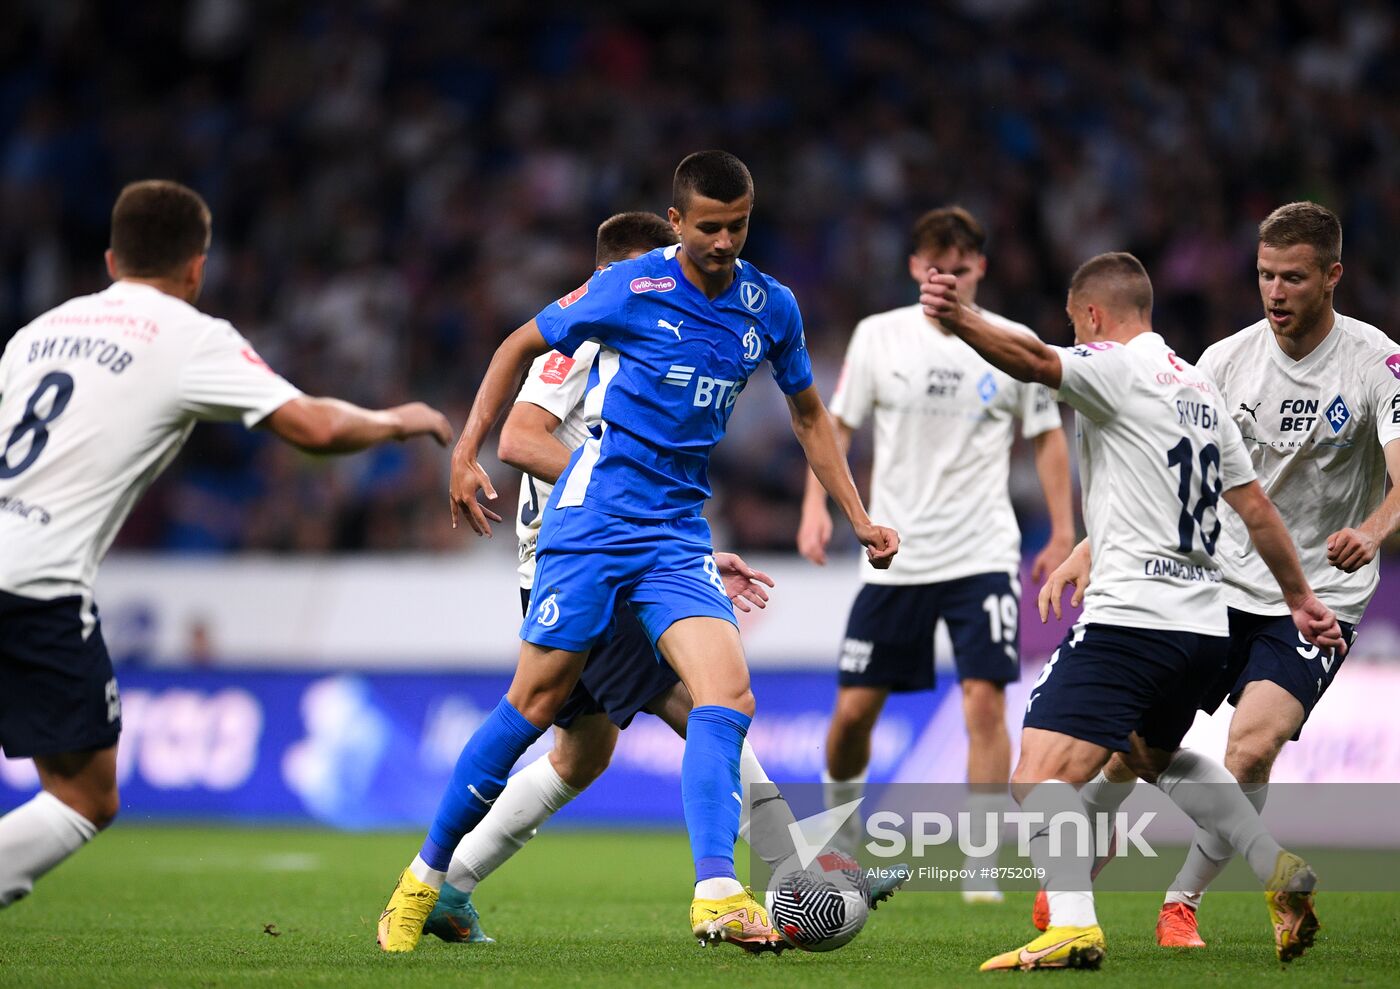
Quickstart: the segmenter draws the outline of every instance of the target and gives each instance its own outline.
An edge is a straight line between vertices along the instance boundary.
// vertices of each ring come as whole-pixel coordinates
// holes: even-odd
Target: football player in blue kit
[[[845,513],[873,566],[888,566],[899,546],[897,533],[869,521],[813,379],[796,302],[788,289],[740,259],[753,202],[753,181],[744,163],[724,151],[689,155],[676,170],[669,218],[681,244],[609,266],[508,336],[493,357],[453,456],[451,506],[482,536],[499,517],[476,502],[476,491],[496,496],[477,454],[531,360],[553,348],[569,355],[586,340],[600,343],[584,401],[590,436],[574,454],[547,504],[538,544],[532,607],[522,627],[521,658],[507,695],[466,744],[420,853],[402,874],[377,927],[378,942],[387,951],[415,948],[457,843],[486,814],[518,757],[544,732],[571,691],[591,647],[607,634],[617,600],[626,600],[659,652],[679,675],[693,698],[682,770],[682,799],[697,873],[690,927],[700,941],[729,940],[755,952],[782,946],[763,909],[737,881],[732,854],[740,816],[739,756],[755,706],[735,618],[713,555],[703,504],[710,494],[707,460],[747,379],[765,359],[789,401],[793,428],[816,475]]]

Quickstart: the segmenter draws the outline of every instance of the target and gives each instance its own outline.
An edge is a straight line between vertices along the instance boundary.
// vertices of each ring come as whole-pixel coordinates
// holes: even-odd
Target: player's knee
[[[564,783],[575,790],[582,790],[587,788],[600,777],[610,764],[611,748],[603,749],[585,749],[575,746],[552,749],[549,756],[552,767]]]
[[[118,792],[115,788],[101,796],[94,806],[94,816],[89,818],[99,830],[105,829],[114,822],[120,811],[120,801]]]
[[[839,698],[832,720],[832,734],[847,740],[867,738],[872,732],[880,714],[880,706],[870,705],[844,698]]]
[[[975,741],[984,743],[1006,735],[1004,690],[1001,685],[985,680],[965,680],[962,685],[965,722],[970,738]]]
[[[545,727],[551,724],[559,712],[572,689],[572,683],[566,687],[558,684],[544,684],[522,688],[513,683],[506,698],[523,717],[536,726]]]
[[[1225,763],[1227,769],[1245,789],[1256,788],[1268,783],[1274,761],[1277,755],[1277,749],[1268,738],[1252,738],[1230,744],[1227,751]]]
[[[749,718],[753,718],[756,712],[756,701],[751,689],[745,687],[743,691],[735,694],[732,704],[728,706]]]
[[[91,823],[97,830],[103,830],[112,824],[120,811],[120,798],[118,788],[114,785],[109,788],[91,789],[80,792],[67,792],[59,795],[59,799]]]

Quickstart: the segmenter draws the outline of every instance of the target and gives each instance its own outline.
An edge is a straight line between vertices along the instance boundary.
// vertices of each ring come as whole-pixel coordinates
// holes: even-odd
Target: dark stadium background
[[[1392,332],[1400,279],[1393,248],[1400,212],[1400,17],[1391,2],[1290,2],[1068,4],[1005,0],[890,6],[724,3],[696,5],[352,2],[292,3],[204,0],[123,4],[20,0],[0,10],[0,339],[65,296],[100,288],[108,209],[124,181],[156,175],[197,187],[215,211],[215,242],[203,307],[237,324],[276,368],[305,389],[380,405],[415,395],[443,405],[458,424],[496,340],[588,274],[594,226],[617,209],[665,209],[673,165],[690,150],[719,145],[743,156],[757,179],[757,206],[746,256],[793,287],[802,306],[820,381],[829,393],[849,331],[861,315],[913,301],[903,264],[910,220],[929,206],[961,201],[989,227],[991,267],[980,301],[1064,343],[1063,287],[1079,260],[1108,248],[1137,252],[1156,278],[1158,326],[1186,356],[1261,316],[1251,271],[1256,222],[1277,203],[1313,197],[1340,213],[1347,233],[1338,308]],[[118,547],[186,552],[459,550],[469,543],[444,523],[445,457],[427,446],[401,447],[338,464],[313,460],[235,428],[206,427],[136,511]],[[755,381],[716,457],[715,523],[733,549],[791,550],[802,462],[774,389]],[[1030,540],[1039,535],[1039,491],[1023,457],[1013,481]]]

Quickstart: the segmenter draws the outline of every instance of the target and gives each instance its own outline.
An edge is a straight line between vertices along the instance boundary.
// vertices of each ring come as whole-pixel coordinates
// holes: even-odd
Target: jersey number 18
[[[1199,530],[1202,545],[1207,555],[1213,556],[1221,526],[1217,515],[1208,531],[1205,526],[1205,516],[1208,511],[1214,513],[1222,490],[1220,474],[1220,457],[1218,449],[1212,442],[1202,447],[1197,458],[1189,438],[1185,437],[1167,453],[1167,465],[1179,469],[1178,495],[1182,504],[1178,522],[1179,536],[1178,551],[1188,553],[1192,550],[1194,533]],[[1199,494],[1194,509],[1190,506],[1193,464],[1198,458],[1201,471]]]

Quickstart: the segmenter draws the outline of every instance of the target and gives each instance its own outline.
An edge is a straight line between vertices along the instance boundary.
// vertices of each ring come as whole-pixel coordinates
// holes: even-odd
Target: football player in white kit
[[[1308,201],[1276,208],[1260,225],[1256,271],[1266,318],[1207,348],[1198,366],[1219,386],[1222,410],[1237,422],[1261,484],[1296,539],[1305,574],[1320,599],[1336,613],[1348,643],[1379,583],[1378,546],[1400,523],[1400,346],[1375,327],[1335,312],[1332,299],[1341,274],[1341,222],[1330,210]],[[1235,705],[1224,762],[1258,810],[1264,808],[1272,765],[1286,741],[1297,739],[1311,711],[1339,671],[1345,657],[1301,640],[1238,515],[1227,507],[1221,510],[1220,562],[1229,614],[1230,664],[1201,702],[1211,712],[1227,697]],[[1226,867],[1234,851],[1204,830],[1198,830],[1185,863],[1166,896],[1157,925],[1158,944],[1170,947],[1204,947],[1195,916],[1205,889]],[[1091,813],[1114,813],[1137,781],[1131,769],[1117,756],[1083,791]],[[1086,560],[1078,553],[1054,579],[1083,585]],[[1036,925],[1048,921],[1040,905]],[[1385,494],[1387,471],[1393,488]]]
[[[840,656],[837,698],[827,738],[824,794],[827,807],[843,806],[863,796],[873,731],[888,694],[934,688],[934,627],[943,619],[952,642],[968,739],[967,774],[972,847],[985,847],[988,815],[1004,810],[1011,745],[1005,720],[1005,685],[1020,676],[1019,619],[1021,539],[1007,487],[1016,418],[1031,442],[1051,521],[1051,537],[1031,568],[1036,581],[1066,558],[1075,543],[1068,447],[1058,406],[1047,388],[1006,375],[925,314],[917,303],[865,318],[856,326],[830,408],[844,445],[873,412],[875,448],[871,498],[878,516],[892,518],[905,539],[901,553],[887,571],[860,564],[862,587],[851,609]],[[953,205],[928,211],[914,225],[908,272],[918,285],[933,266],[956,276],[960,298],[971,306],[987,267],[984,230],[967,210]],[[825,491],[809,472],[798,538],[798,549],[813,563],[822,564],[833,529]],[[970,902],[1001,901],[995,879],[964,879],[963,898]],[[851,814],[840,835],[846,848],[861,842],[861,815]],[[983,319],[1033,337],[1029,328],[979,308]],[[978,878],[996,859],[995,854],[967,860],[966,873]]]
[[[1151,327],[1152,285],[1140,262],[1130,254],[1112,253],[1089,259],[1074,275],[1066,304],[1079,346],[1059,349],[989,323],[959,301],[954,277],[931,271],[920,297],[923,306],[994,364],[1018,378],[1051,386],[1079,413],[1080,464],[1088,542],[1095,550],[1083,615],[1039,675],[1028,700],[1013,790],[1023,808],[1049,823],[1061,812],[1088,825],[1077,788],[1095,776],[1114,752],[1129,753],[1129,762],[1200,824],[1239,849],[1267,890],[1283,961],[1307,947],[1298,934],[1315,921],[1312,909],[1313,872],[1300,858],[1279,848],[1225,768],[1180,747],[1202,693],[1225,666],[1228,624],[1215,555],[1220,528],[1215,506],[1222,497],[1237,512],[1280,586],[1296,629],[1318,648],[1341,648],[1343,640],[1334,615],[1311,593],[1285,526],[1257,481],[1238,429],[1224,413],[1212,381],[1178,357]],[[1027,944],[984,962],[983,970],[1096,967],[1104,960],[1105,942],[1094,911],[1088,847],[1053,855],[1048,825],[1030,837],[1030,853],[1048,892],[1051,921],[1047,932]]]
[[[115,749],[121,726],[119,693],[91,593],[98,566],[135,501],[173,458],[199,420],[238,420],[249,428],[264,426],[286,441],[312,452],[349,452],[383,442],[427,434],[445,446],[453,434],[444,415],[418,402],[374,412],[334,399],[308,397],[269,368],[233,326],[193,308],[203,281],[211,230],[210,210],[196,193],[178,183],[155,180],[125,186],[114,206],[107,266],[114,283],[104,291],[70,300],[34,320],[11,339],[0,360],[0,745],[8,758],[33,757],[43,790],[0,819],[0,908],[30,893],[34,882],[106,827],[119,811]]]

